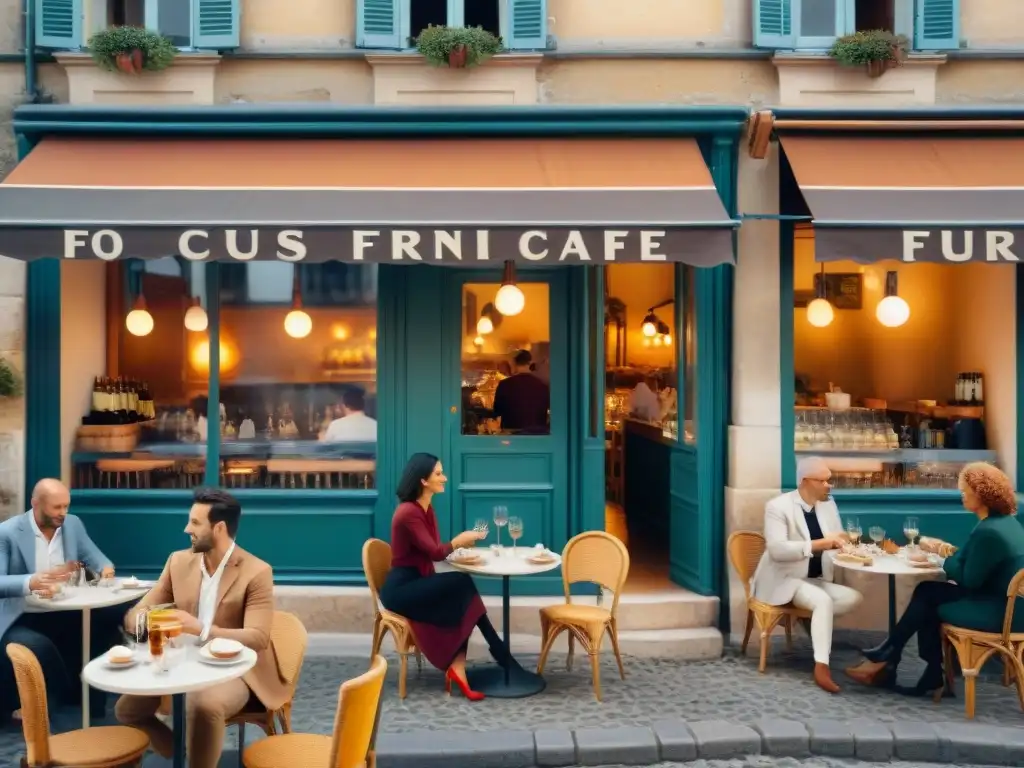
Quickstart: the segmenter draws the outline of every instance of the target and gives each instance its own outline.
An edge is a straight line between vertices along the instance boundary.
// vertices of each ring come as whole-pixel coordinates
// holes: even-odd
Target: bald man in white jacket
[[[822,580],[822,552],[839,547],[847,540],[835,502],[831,499],[831,472],[823,458],[806,458],[799,463],[797,473],[798,489],[772,499],[766,506],[764,529],[766,550],[752,579],[752,591],[755,598],[771,605],[792,605],[811,611],[810,631],[815,662],[814,681],[825,691],[836,693],[841,689],[832,679],[829,665],[834,617],[852,611],[863,600],[860,593],[848,587]]]

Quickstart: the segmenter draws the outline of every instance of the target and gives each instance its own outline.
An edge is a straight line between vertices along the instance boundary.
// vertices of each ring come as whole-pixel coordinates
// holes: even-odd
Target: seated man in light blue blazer
[[[79,688],[70,683],[78,676],[81,654],[81,616],[76,612],[26,613],[24,598],[34,592],[48,592],[55,582],[66,578],[71,565],[80,562],[99,575],[113,576],[114,567],[89,537],[81,520],[69,514],[70,492],[58,479],[45,479],[36,484],[29,511],[0,523],[0,721],[19,707],[12,667],[6,653],[7,643],[18,643],[33,649],[43,667],[50,693],[58,702]],[[95,611],[93,619],[93,649],[103,654],[116,639],[121,616],[129,606],[120,606],[120,615],[104,615],[103,611]],[[102,695],[92,699],[93,713],[102,714],[104,701]]]

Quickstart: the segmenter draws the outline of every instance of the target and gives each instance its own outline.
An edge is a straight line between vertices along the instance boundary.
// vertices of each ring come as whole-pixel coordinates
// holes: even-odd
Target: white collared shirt
[[[62,528],[57,528],[52,538],[48,540],[39,527],[33,515],[29,515],[30,522],[35,539],[35,573],[43,573],[65,564],[65,557],[62,533]]]
[[[209,636],[217,606],[217,597],[220,583],[226,566],[234,551],[235,546],[233,542],[231,546],[225,554],[218,567],[212,575],[208,573],[205,563],[205,556],[201,556],[199,566],[201,570],[202,580],[198,605],[197,617],[201,626],[200,642],[205,642]]]
[[[329,424],[324,437],[324,442],[375,442],[377,438],[377,421],[363,412],[355,412],[343,417],[335,419]]]

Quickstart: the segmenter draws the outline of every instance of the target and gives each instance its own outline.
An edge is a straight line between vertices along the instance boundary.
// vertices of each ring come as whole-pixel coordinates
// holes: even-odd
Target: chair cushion
[[[299,768],[329,768],[333,736],[309,734],[282,734],[268,737],[260,740],[245,749],[243,755],[243,765],[247,768]]]
[[[135,728],[126,726],[103,726],[57,734],[50,737],[50,749],[53,762],[57,765],[80,767],[118,765],[130,762],[141,756],[150,745],[149,737],[143,732]]]
[[[576,625],[581,625],[607,622],[611,617],[610,610],[597,606],[573,604],[562,604],[542,608],[540,612],[542,616],[550,621]]]

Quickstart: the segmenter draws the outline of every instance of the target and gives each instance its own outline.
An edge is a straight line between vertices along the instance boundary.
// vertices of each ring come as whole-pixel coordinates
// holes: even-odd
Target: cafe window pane
[[[1015,265],[1009,264],[957,264],[882,262],[866,265],[851,261],[815,262],[814,228],[797,226],[794,244],[793,283],[794,392],[782,393],[795,405],[793,437],[797,460],[808,455],[826,455],[836,487],[843,490],[918,488],[955,490],[959,471],[967,461],[989,461],[1013,474],[1016,461],[1017,408],[1016,343],[1012,319],[1016,311]]]
[[[62,262],[62,320],[61,387],[63,478],[74,488],[148,489],[187,488],[204,482],[207,380],[188,375],[189,332],[185,328],[186,312],[193,323],[206,305],[202,275],[205,265],[169,258],[144,262],[136,259],[117,262]],[[200,307],[190,311],[195,295]]]
[[[221,482],[225,487],[335,489],[365,489],[375,487],[378,415],[376,342],[377,332],[376,269],[373,265],[302,264],[296,265],[269,263],[221,264],[222,300],[220,313],[221,393]],[[205,371],[192,367],[193,375],[204,376]]]
[[[550,334],[549,286],[545,283],[520,282],[518,286],[525,300],[524,308],[517,315],[505,316],[496,308],[495,299],[501,283],[467,283],[462,290],[462,344],[461,349],[462,435],[506,434],[545,435],[550,433]]]

